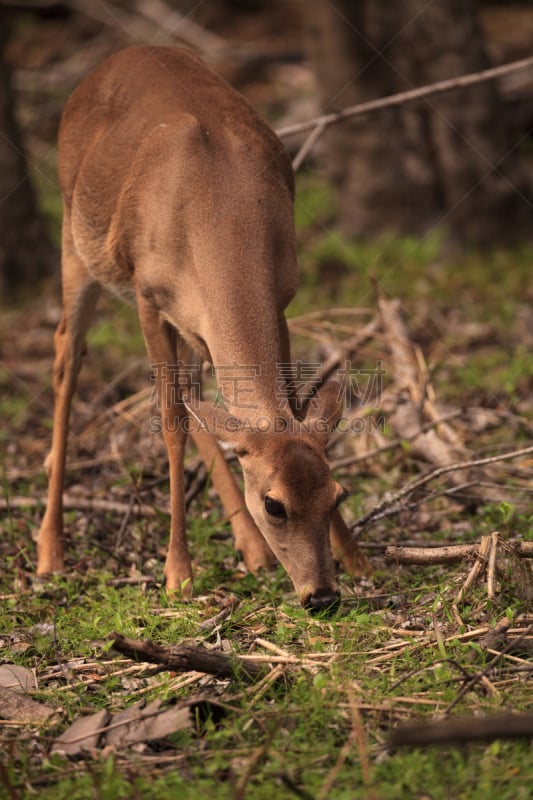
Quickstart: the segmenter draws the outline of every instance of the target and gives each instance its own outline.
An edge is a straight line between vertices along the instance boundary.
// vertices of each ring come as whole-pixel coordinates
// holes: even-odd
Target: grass
[[[489,602],[484,584],[471,589],[458,624],[451,601],[472,565],[409,568],[384,563],[381,545],[409,540],[447,542],[474,541],[498,528],[507,537],[533,538],[530,508],[520,500],[525,482],[510,470],[497,476],[518,489],[516,502],[494,503],[471,513],[442,498],[401,516],[379,521],[365,536],[374,568],[373,577],[361,580],[342,575],[343,605],[332,619],[313,619],[300,608],[282,569],[257,577],[245,574],[228,538],[228,526],[208,485],[190,507],[190,538],[195,570],[195,601],[187,604],[169,600],[161,586],[168,518],[71,511],[66,515],[69,542],[67,575],[43,582],[34,578],[35,536],[43,509],[29,502],[45,488],[40,466],[50,439],[52,325],[33,304],[5,322],[0,404],[2,497],[28,497],[28,506],[2,509],[0,595],[0,660],[34,669],[40,682],[32,698],[61,710],[58,721],[42,727],[6,723],[0,731],[0,798],[58,800],[93,798],[269,798],[418,798],[507,799],[529,798],[533,779],[530,742],[505,740],[454,746],[390,749],[387,742],[394,725],[440,715],[456,700],[465,676],[480,674],[493,656],[480,644],[483,634],[505,618],[531,620],[531,598],[519,592],[514,570],[501,576],[497,596]],[[437,239],[350,245],[329,230],[335,211],[322,181],[305,175],[296,204],[302,251],[302,290],[291,310],[292,315],[317,307],[375,305],[371,274],[383,293],[401,298],[410,330],[431,366],[438,397],[456,405],[475,405],[525,420],[530,410],[532,371],[526,343],[523,310],[531,298],[530,255],[524,250],[467,255],[457,263],[441,261]],[[106,300],[91,336],[74,421],[76,434],[69,472],[69,493],[122,500],[138,495],[158,508],[166,501],[168,487],[156,483],[168,468],[160,437],[148,434],[145,416],[111,416],[92,402],[126,364],[142,356],[143,346],[134,314]],[[226,711],[158,742],[115,752],[101,750],[71,763],[51,753],[51,743],[74,719],[103,707],[116,713],[141,699],[180,702],[196,694],[222,703]],[[273,656],[261,643],[266,641],[288,655],[277,679],[261,685],[196,676],[186,685],[183,677],[126,662],[108,649],[112,630],[167,645],[185,642],[246,654]],[[452,710],[453,716],[532,711],[529,677],[530,658],[525,654],[503,656]],[[424,468],[405,446],[337,476],[354,491],[345,508],[352,520]],[[474,432],[465,427],[464,438],[473,452],[492,452],[530,439],[527,425],[502,417],[499,424]],[[147,386],[147,368],[140,366],[111,391],[104,408]],[[204,631],[200,623],[213,617],[229,594],[235,597],[233,612],[216,630]],[[18,375],[10,354],[16,347],[26,369]],[[137,584],[124,582],[141,574],[150,578]],[[95,433],[85,434],[94,419],[100,420]],[[331,287],[326,276],[337,269]]]
[[[346,756],[334,781],[333,797],[420,797],[429,786],[434,798],[520,797],[526,776],[530,774],[530,744],[502,742],[453,748],[388,752],[384,744],[391,721],[434,714],[455,698],[463,668],[471,673],[485,665],[486,654],[457,638],[447,642],[444,654],[431,640],[415,646],[416,633],[395,656],[378,663],[392,639],[388,609],[376,612],[367,601],[329,622],[313,620],[294,604],[287,581],[278,577],[277,605],[271,605],[269,589],[257,581],[256,594],[245,596],[220,634],[236,652],[247,652],[257,633],[292,654],[336,653],[335,660],[313,669],[293,668],[263,696],[238,680],[225,687],[207,686],[207,692],[223,698],[232,708],[220,722],[170,736],[163,751],[170,764],[157,767],[142,753],[97,754],[94,758],[66,766],[60,758],[44,756],[49,741],[65,724],[31,736],[22,729],[17,736],[3,737],[11,752],[10,771],[2,776],[3,788],[21,792],[24,783],[44,797],[154,797],[178,790],[186,797],[235,797],[237,784],[251,758],[258,757],[247,783],[246,796],[264,798],[274,790],[279,797],[307,796],[318,797],[341,753]],[[211,599],[188,607],[165,607],[160,590],[145,592],[136,587],[111,588],[108,574],[95,570],[89,575],[53,579],[39,595],[29,590],[4,602],[2,616],[3,657],[34,668],[44,678],[51,665],[64,664],[65,674],[47,682],[33,697],[63,708],[63,721],[99,708],[121,709],[142,696],[179,699],[190,691],[172,692],[169,674],[146,678],[141,668],[128,677],[120,676],[122,663],[114,662],[106,650],[105,637],[112,629],[166,643],[198,639],[198,622],[213,611]],[[467,696],[456,712],[465,714],[494,712],[510,706],[516,711],[529,708],[529,691],[526,683],[505,688],[493,699],[478,690]],[[353,733],[350,704],[355,696],[363,739],[345,747]],[[427,622],[426,585],[408,606]],[[68,670],[84,661],[93,666],[73,674]],[[390,582],[390,575],[378,579],[382,589]],[[369,775],[363,775],[362,762],[369,761]],[[43,635],[36,626],[51,625]],[[19,656],[12,652],[15,641],[19,644]]]

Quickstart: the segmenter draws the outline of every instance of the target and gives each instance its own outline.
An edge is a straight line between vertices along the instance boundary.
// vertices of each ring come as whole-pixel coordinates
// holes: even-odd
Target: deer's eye
[[[344,490],[339,493],[339,494],[336,499],[336,500],[334,508],[336,509],[347,499],[350,494],[349,490]]]
[[[266,495],[264,500],[264,504],[266,512],[271,516],[277,518],[287,518],[287,513],[283,503],[267,495]]]

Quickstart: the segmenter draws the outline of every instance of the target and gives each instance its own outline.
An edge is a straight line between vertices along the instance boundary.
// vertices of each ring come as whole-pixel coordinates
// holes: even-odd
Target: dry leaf
[[[55,740],[52,749],[52,753],[58,752],[72,757],[96,748],[101,734],[101,728],[107,724],[110,714],[105,710],[101,710],[91,715],[80,717],[73,722],[62,735]]]
[[[192,726],[192,718],[189,706],[172,706],[160,711],[161,701],[154,700],[143,708],[140,702],[113,717],[110,724],[124,723],[108,732],[106,738],[106,745],[118,748],[138,742],[152,741],[163,738],[175,732]]]
[[[0,687],[8,688],[17,691],[30,691],[37,688],[37,683],[33,671],[27,668],[13,664],[5,664],[0,667]]]

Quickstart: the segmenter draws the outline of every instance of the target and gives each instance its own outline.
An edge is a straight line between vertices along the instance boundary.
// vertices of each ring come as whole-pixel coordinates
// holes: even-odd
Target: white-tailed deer
[[[47,461],[49,480],[48,504],[39,535],[38,574],[60,571],[64,568],[62,503],[69,410],[91,319],[101,286],[135,301],[150,360],[154,366],[161,400],[162,425],[170,463],[171,531],[165,571],[167,589],[191,592],[191,564],[187,546],[183,478],[184,447],[188,428],[209,469],[248,569],[255,571],[278,558],[287,570],[303,605],[313,612],[337,606],[339,596],[330,544],[349,569],[358,568],[358,553],[336,509],[343,492],[331,478],[325,456],[327,437],[341,414],[337,385],[325,385],[302,422],[296,418],[290,385],[282,386],[279,366],[290,362],[288,333],[283,311],[295,292],[297,279],[293,217],[293,177],[290,161],[276,136],[245,100],[193,55],[180,49],[133,47],[114,54],[82,82],[66,104],[59,133],[59,177],[63,196],[62,263],[63,312],[55,337],[54,391],[55,405],[52,448]],[[160,366],[189,362],[191,349],[214,365],[228,410],[192,398],[186,369],[175,392],[175,371]],[[223,379],[229,368],[254,368],[254,392],[243,412],[238,398],[224,390]],[[233,446],[243,469],[246,505],[213,435]]]

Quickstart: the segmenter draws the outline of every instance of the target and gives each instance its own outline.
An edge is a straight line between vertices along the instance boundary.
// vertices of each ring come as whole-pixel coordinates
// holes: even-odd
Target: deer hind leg
[[[171,521],[169,543],[164,571],[167,590],[171,592],[178,592],[188,598],[192,593],[192,569],[187,541],[186,526],[184,479],[184,457],[187,434],[187,410],[180,396],[178,366],[176,362],[176,332],[168,323],[161,319],[159,311],[138,292],[138,314],[158,392],[163,433],[169,460]]]
[[[62,497],[64,485],[66,454],[70,408],[85,347],[85,337],[91,322],[100,290],[81,262],[68,247],[64,246],[62,258],[63,286],[63,308],[61,318],[54,337],[55,357],[53,372],[54,408],[52,447],[45,464],[49,482],[47,505],[38,536],[38,560],[37,573],[41,575],[64,570],[64,542]]]

